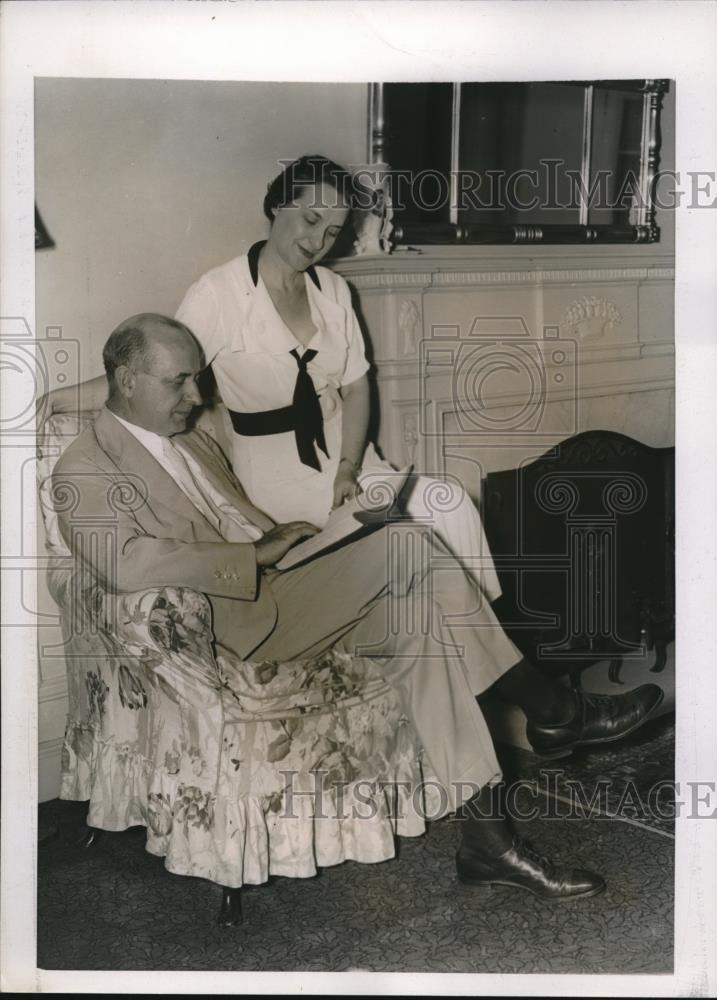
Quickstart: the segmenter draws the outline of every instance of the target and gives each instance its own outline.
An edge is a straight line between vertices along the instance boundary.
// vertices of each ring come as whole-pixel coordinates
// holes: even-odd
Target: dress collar
[[[266,240],[252,245],[245,258],[249,285],[247,292],[249,299],[242,327],[235,330],[231,346],[231,351],[241,351],[251,354],[262,353],[276,355],[285,353],[302,346],[279,316],[264,282],[260,277],[258,270],[259,255]],[[312,265],[304,272],[310,280],[305,280],[311,316],[317,331],[309,346],[318,350],[325,350],[330,344],[332,334],[343,328],[346,321],[345,310],[322,291],[317,271]]]
[[[247,254],[249,269],[252,282],[255,287],[258,285],[258,263],[260,254],[267,241],[259,241],[251,246]],[[320,291],[321,288],[320,282],[316,271],[313,265],[310,265],[305,271]]]

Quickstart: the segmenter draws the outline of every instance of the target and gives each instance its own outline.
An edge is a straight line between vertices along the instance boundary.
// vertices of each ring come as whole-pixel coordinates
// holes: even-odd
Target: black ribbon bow
[[[317,354],[316,350],[308,349],[300,356],[296,348],[290,352],[296,361],[298,368],[298,373],[292,403],[294,414],[294,430],[298,453],[302,463],[321,472],[321,465],[315,449],[315,443],[328,459],[329,458],[323,428],[323,415],[313,381],[307,369],[307,365]]]
[[[248,413],[229,410],[233,426],[237,434],[253,436],[285,433],[294,430],[297,449],[301,462],[317,471],[322,471],[315,447],[315,443],[329,459],[323,427],[323,415],[313,381],[306,367],[318,352],[307,348],[301,356],[296,348],[290,352],[299,368],[291,405],[272,410]],[[248,262],[252,282],[256,286],[258,282],[258,260],[264,241],[253,245],[248,252]],[[309,267],[306,272],[320,290],[320,283],[314,267]]]

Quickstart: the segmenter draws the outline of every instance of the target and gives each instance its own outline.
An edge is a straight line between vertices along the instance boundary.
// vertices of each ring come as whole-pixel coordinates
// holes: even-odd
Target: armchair
[[[206,878],[224,887],[221,922],[234,924],[241,918],[237,892],[242,885],[266,883],[270,876],[310,877],[320,868],[350,859],[371,864],[394,857],[394,835],[417,836],[425,830],[425,815],[437,816],[440,806],[436,788],[423,777],[420,751],[395,695],[370,660],[354,659],[336,651],[315,660],[291,663],[230,661],[214,654],[210,606],[204,596],[182,587],[156,589],[134,594],[109,594],[75,564],[56,527],[57,506],[74,503],[69,491],[53,491],[50,476],[57,457],[92,415],[49,417],[39,441],[40,501],[52,563],[48,576],[49,589],[60,609],[67,673],[69,710],[62,754],[60,798],[88,802],[87,825],[98,830],[119,831],[138,824],[147,828],[146,850],[163,858],[169,872]]]

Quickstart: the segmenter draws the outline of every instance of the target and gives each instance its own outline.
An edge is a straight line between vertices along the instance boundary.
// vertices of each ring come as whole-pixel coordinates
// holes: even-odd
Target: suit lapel
[[[143,513],[150,513],[155,520],[163,525],[171,525],[177,537],[188,540],[209,541],[222,540],[220,535],[193,504],[165,470],[132,434],[104,408],[94,422],[95,433],[100,446],[120,472],[134,474],[143,480],[147,489],[147,503],[137,514],[141,522]]]

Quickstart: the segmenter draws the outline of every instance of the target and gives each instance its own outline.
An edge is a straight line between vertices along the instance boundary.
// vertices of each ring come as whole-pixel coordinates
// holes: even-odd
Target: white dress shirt
[[[242,514],[223,493],[210,483],[198,462],[181,444],[181,436],[166,437],[131,423],[112,412],[115,418],[126,428],[166,471],[197,509],[227,541],[236,542],[259,539],[263,533]]]

